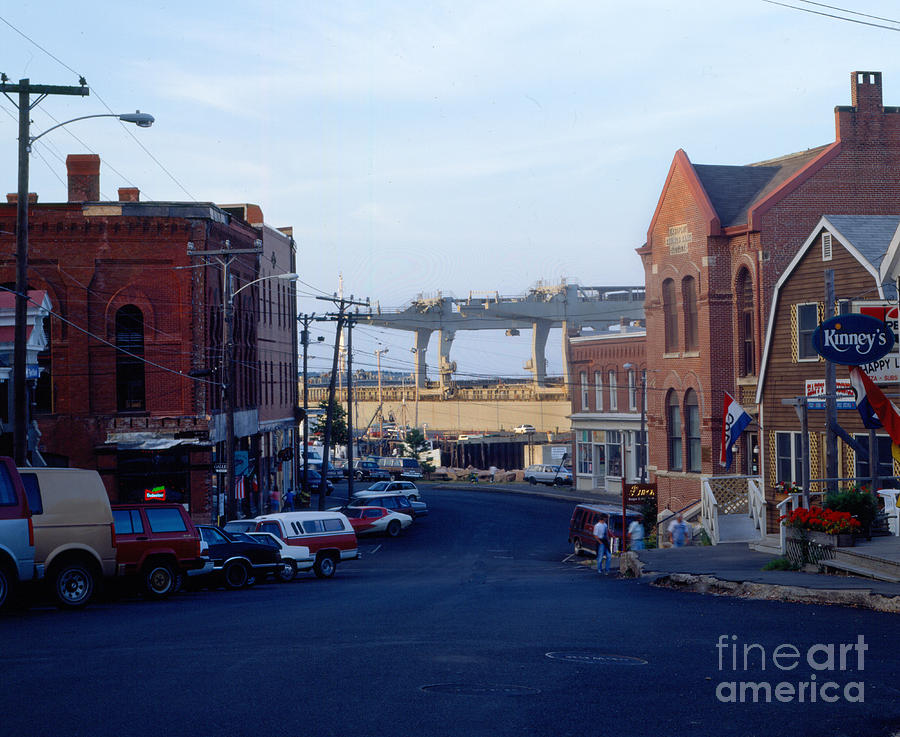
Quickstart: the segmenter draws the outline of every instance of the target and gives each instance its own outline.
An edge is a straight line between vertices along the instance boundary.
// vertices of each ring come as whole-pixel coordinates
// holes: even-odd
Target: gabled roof
[[[787,155],[776,159],[740,166],[694,164],[693,167],[707,195],[719,218],[722,228],[747,224],[752,209],[821,154],[828,146],[823,146],[802,152]]]
[[[781,290],[817,238],[821,231],[826,230],[869,272],[877,286],[878,299],[897,299],[897,289],[890,275],[883,276],[882,263],[888,260],[888,253],[896,252],[900,243],[900,215],[881,216],[873,215],[825,215],[819,221],[776,283],[773,293],[756,396],[756,404],[761,402],[772,338],[774,333],[775,317]]]

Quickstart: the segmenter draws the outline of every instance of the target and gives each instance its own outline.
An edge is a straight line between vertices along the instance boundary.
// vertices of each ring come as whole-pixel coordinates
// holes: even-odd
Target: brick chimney
[[[888,113],[896,112],[895,108],[884,109],[882,97],[882,72],[866,71],[853,71],[851,75],[851,96],[852,106],[839,106],[835,107],[836,125],[836,136],[838,141],[851,142],[861,145],[882,145],[885,134],[885,120]]]
[[[85,154],[81,155],[68,155],[66,161],[68,176],[68,202],[95,202],[100,200],[99,174],[100,170],[100,159],[98,155],[92,154]]]
[[[18,193],[8,193],[7,198],[8,204],[17,204],[18,200]],[[36,204],[38,200],[38,195],[35,193],[29,193],[28,198],[29,205]]]
[[[139,202],[140,193],[139,189],[135,187],[124,187],[118,189],[118,197],[120,202]]]

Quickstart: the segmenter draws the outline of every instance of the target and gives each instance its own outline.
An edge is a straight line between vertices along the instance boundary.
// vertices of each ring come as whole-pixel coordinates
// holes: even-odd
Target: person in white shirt
[[[611,557],[609,535],[608,518],[606,514],[601,514],[598,521],[593,528],[593,535],[597,542],[597,572],[600,573],[608,574]]]
[[[633,550],[644,550],[644,538],[645,532],[643,524],[643,518],[640,514],[636,519],[631,522],[628,528],[628,534],[630,542],[630,548]]]

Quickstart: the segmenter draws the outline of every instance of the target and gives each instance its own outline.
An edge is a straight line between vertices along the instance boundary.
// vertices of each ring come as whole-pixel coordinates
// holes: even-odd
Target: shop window
[[[892,478],[894,474],[893,467],[892,442],[890,436],[876,435],[878,450],[878,474],[881,488],[896,488],[900,485],[896,479]],[[872,476],[870,460],[864,460],[856,453],[855,468],[855,476],[863,484]],[[869,449],[869,434],[855,434],[854,439],[865,448]]]
[[[815,303],[797,305],[797,351],[799,360],[818,360],[819,357],[813,345],[813,334],[817,327],[819,322],[818,311],[818,305]]]
[[[800,432],[776,432],[776,482],[792,482],[799,485],[802,481],[802,438]]]
[[[756,374],[755,352],[754,302],[753,293],[753,285],[749,270],[745,268],[740,271],[737,282],[739,349],[740,353],[739,360],[740,376],[752,376]]]

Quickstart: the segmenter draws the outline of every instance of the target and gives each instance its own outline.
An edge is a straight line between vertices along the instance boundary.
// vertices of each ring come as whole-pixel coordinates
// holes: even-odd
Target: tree
[[[424,473],[429,474],[435,470],[434,466],[428,458],[421,458],[421,454],[430,450],[431,446],[420,429],[416,428],[407,431],[405,441],[403,448],[405,456],[418,459]]]
[[[341,403],[336,401],[332,403],[332,412],[331,445],[345,445],[348,441],[348,437],[346,417],[346,412]],[[319,402],[318,407],[324,412],[317,418],[315,427],[311,428],[313,433],[320,436],[324,433],[326,417],[324,413],[327,412],[328,406],[328,402],[324,400]]]

